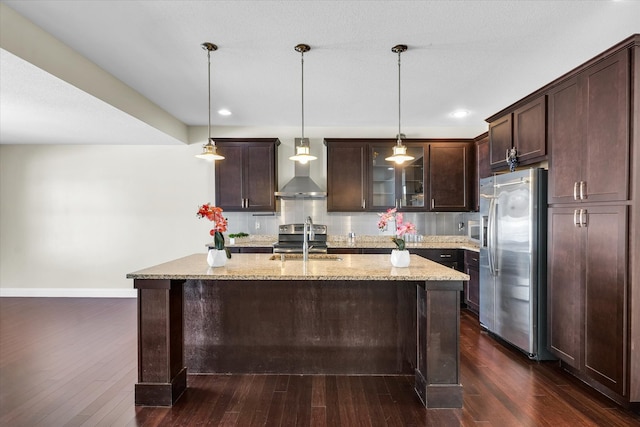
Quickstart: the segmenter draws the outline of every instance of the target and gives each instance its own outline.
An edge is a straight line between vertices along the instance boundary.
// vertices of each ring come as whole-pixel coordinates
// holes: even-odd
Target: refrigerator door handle
[[[494,262],[495,238],[495,209],[496,202],[493,197],[490,201],[487,232],[488,248],[487,253],[488,257],[489,271],[492,276],[496,276],[497,273]]]

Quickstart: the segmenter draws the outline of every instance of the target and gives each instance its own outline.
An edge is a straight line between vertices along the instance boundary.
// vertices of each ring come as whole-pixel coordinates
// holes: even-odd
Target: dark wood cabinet
[[[573,224],[575,209],[569,208],[551,208],[548,212],[548,286],[547,290],[548,340],[551,353],[573,368],[579,369],[582,362],[581,352],[582,344],[582,328],[581,324],[583,305],[583,288],[581,276],[582,252],[582,236],[579,229]]]
[[[363,253],[361,248],[333,248],[329,247],[327,250],[328,255],[329,254],[361,254]],[[386,251],[390,252],[390,249]]]
[[[547,158],[546,109],[546,96],[542,95],[531,100],[525,104],[491,121],[489,125],[489,156],[491,169],[495,171],[508,170],[506,159],[508,151],[512,148],[516,149],[519,165],[526,165],[542,161]]]
[[[467,142],[450,142],[446,143],[433,143],[428,145],[429,158],[428,163],[428,191],[427,195],[431,211],[452,211],[456,212],[472,210],[470,192],[472,184],[472,150],[473,145]]]
[[[457,249],[421,249],[409,248],[410,253],[415,254],[459,271],[463,271],[464,251]]]
[[[483,133],[485,134],[480,135],[474,139],[476,156],[475,154],[475,168],[471,196],[472,201],[471,206],[474,207],[474,210],[479,211],[479,181],[484,178],[490,177],[492,174],[491,167],[489,163],[489,139],[488,132]]]
[[[492,167],[495,171],[508,143],[508,121],[511,114],[513,142],[521,156],[531,153],[531,161],[543,159],[542,151],[536,149],[536,137],[526,144],[523,135],[539,133],[545,95],[549,181],[548,193],[547,320],[549,349],[569,372],[621,404],[640,409],[640,189],[640,165],[640,34],[635,34],[490,118],[490,145],[489,154]]]
[[[473,184],[474,157],[472,140],[463,139],[455,140],[408,140],[404,142],[414,159],[402,164],[397,164],[385,160],[385,156],[390,156],[396,141],[389,139],[324,139],[327,150],[327,211],[333,212],[381,211],[396,207],[403,211],[427,212],[432,211],[469,211],[473,209],[470,192]]]
[[[508,168],[505,160],[507,151],[512,148],[513,144],[512,125],[512,113],[509,113],[497,119],[496,119],[489,123],[489,163],[492,170],[503,170]]]
[[[629,52],[624,50],[560,84],[549,92],[549,136],[551,156],[549,162],[549,203],[621,201],[627,200],[629,193],[630,146],[629,141],[630,82],[629,73]]]
[[[325,144],[327,148],[327,212],[357,212],[366,210],[366,196],[368,187],[366,167],[368,156],[368,146],[366,142],[362,141],[346,143],[342,140],[331,140],[325,139]]]
[[[476,314],[479,314],[479,253],[474,251],[464,250],[464,272],[470,276],[470,280],[464,283],[464,300],[467,308]]]
[[[527,164],[545,159],[547,154],[546,115],[546,96],[543,95],[531,101],[525,105],[515,110],[513,114],[513,147],[517,149],[517,154],[520,164]]]
[[[549,343],[551,352],[564,362],[622,396],[625,374],[624,361],[627,343],[624,331],[626,323],[627,257],[626,238],[628,234],[627,221],[627,206],[612,205],[604,206],[550,208],[549,213],[549,258],[548,269],[549,285],[548,289]]]
[[[216,205],[227,211],[267,211],[272,212],[276,210],[275,192],[277,188],[277,147],[279,143],[279,139],[269,138],[255,138],[251,139],[229,138],[216,139],[217,151],[226,158],[216,163],[215,168],[215,183]]]
[[[230,252],[233,253],[273,253],[273,247],[271,246],[262,246],[260,247],[229,247]]]

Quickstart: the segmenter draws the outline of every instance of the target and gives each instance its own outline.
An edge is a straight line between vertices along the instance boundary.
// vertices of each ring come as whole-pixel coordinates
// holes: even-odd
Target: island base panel
[[[172,406],[184,392],[187,386],[187,369],[183,368],[173,379],[171,383],[159,383],[155,384],[149,383],[137,383],[135,386],[135,405],[144,406]]]
[[[415,282],[412,286],[402,282],[364,281],[289,281],[257,282],[237,281],[189,281],[185,285],[185,363],[190,373],[266,373],[301,374],[369,374],[376,375],[413,374],[416,365],[415,320]]]
[[[415,389],[416,393],[426,408],[462,408],[463,404],[463,389],[461,384],[427,384],[427,382],[420,372],[416,369],[415,376]]]

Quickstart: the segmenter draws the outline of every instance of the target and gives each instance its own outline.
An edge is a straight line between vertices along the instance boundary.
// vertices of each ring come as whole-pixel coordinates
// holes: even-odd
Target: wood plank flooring
[[[400,376],[189,375],[187,392],[173,408],[134,407],[133,391],[137,376],[136,329],[136,300],[130,299],[0,298],[0,426],[277,426],[511,426],[640,426],[640,416],[627,411],[557,368],[556,363],[536,363],[481,332],[476,317],[463,311],[461,323],[461,371],[464,401],[464,409],[428,410],[422,408],[413,390],[413,378]]]

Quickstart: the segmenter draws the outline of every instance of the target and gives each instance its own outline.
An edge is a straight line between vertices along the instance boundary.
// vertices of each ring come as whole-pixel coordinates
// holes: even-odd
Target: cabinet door
[[[477,314],[479,313],[479,255],[477,252],[469,251],[465,251],[464,257],[465,263],[465,272],[470,276],[470,280],[465,284],[465,301],[467,308]]]
[[[365,179],[366,144],[360,143],[331,142],[326,140],[327,150],[327,211],[338,211],[349,212],[364,211],[366,207],[365,196],[367,189]]]
[[[548,212],[548,282],[547,286],[548,340],[551,353],[572,367],[580,369],[582,361],[581,353],[582,341],[582,318],[583,294],[581,270],[582,260],[582,231],[574,225],[575,209],[571,208],[550,208]]]
[[[543,95],[513,112],[513,145],[516,149],[518,158],[520,164],[528,164],[546,159],[546,118],[546,96]]]
[[[580,109],[581,96],[577,78],[572,78],[553,90],[548,95],[548,125],[550,152],[549,165],[549,179],[548,200],[549,204],[574,202],[574,193],[577,189],[576,185],[581,179],[583,143]]]
[[[216,205],[227,211],[237,211],[243,209],[243,188],[244,184],[243,167],[243,147],[234,145],[219,145],[218,152],[226,158],[215,163],[215,173],[216,181],[215,185],[216,193],[215,201]]]
[[[275,211],[276,206],[274,194],[277,186],[276,147],[279,143],[278,139],[260,138],[249,139],[229,138],[216,139],[219,152],[226,158],[215,163],[215,181],[216,205],[228,211]]]
[[[367,208],[373,210],[384,210],[389,208],[398,207],[398,198],[397,191],[398,182],[396,170],[396,164],[392,161],[390,161],[384,159],[392,154],[393,143],[377,143],[369,145],[369,187]]]
[[[252,211],[275,211],[275,192],[277,187],[275,169],[275,146],[271,144],[266,145],[246,146],[244,156],[244,166],[243,195],[245,199],[245,210]]]
[[[470,211],[469,187],[470,183],[470,177],[469,170],[471,145],[467,143],[435,143],[429,145],[428,194],[431,211]]]
[[[627,256],[626,252],[628,235],[626,206],[587,207],[583,215],[587,225],[581,229],[586,234],[585,251],[585,291],[584,340],[585,344],[584,365],[587,374],[617,393],[623,394],[623,383],[625,375],[626,328],[627,310],[626,292],[627,280],[626,274]]]
[[[629,192],[630,147],[629,141],[629,60],[627,50],[604,60],[549,92],[549,128],[550,160],[549,203],[567,203],[575,200],[595,202],[627,200]],[[580,200],[581,191],[585,198]]]
[[[507,151],[513,146],[512,131],[512,114],[507,115],[502,117],[489,124],[489,162],[492,170],[504,170],[508,168],[508,166],[505,160]]]
[[[583,138],[584,162],[583,177],[587,201],[618,201],[627,200],[628,194],[629,160],[630,156],[629,139],[629,52],[625,50],[618,54],[599,63],[595,66],[586,70],[580,77],[583,92],[584,134]]]
[[[396,166],[397,175],[396,197],[398,200],[398,206],[405,211],[410,211],[414,210],[425,211],[425,190],[424,186],[425,180],[425,146],[421,144],[417,145],[413,145],[407,142],[407,153],[415,159]]]
[[[475,142],[476,155],[475,156],[475,175],[472,186],[471,195],[471,206],[475,211],[479,211],[479,180],[488,177],[492,175],[491,169],[489,163],[489,142],[488,133],[485,134],[477,138]]]

